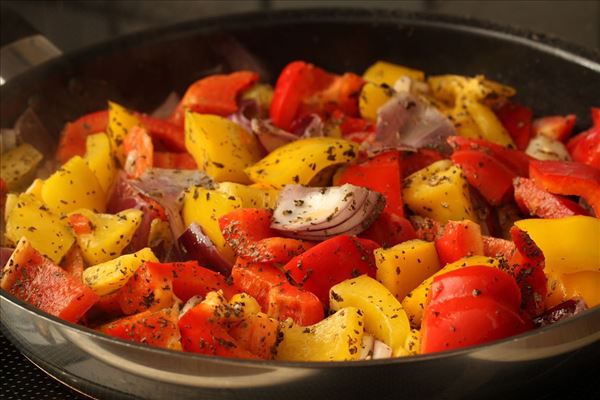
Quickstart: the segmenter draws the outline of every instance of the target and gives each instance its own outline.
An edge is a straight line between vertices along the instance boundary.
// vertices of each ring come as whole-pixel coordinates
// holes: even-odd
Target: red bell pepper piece
[[[340,130],[342,135],[345,137],[351,134],[360,133],[375,133],[375,126],[372,122],[359,118],[354,117],[350,117],[345,114],[339,110],[334,110],[331,116],[332,121],[337,124]]]
[[[134,126],[129,130],[124,139],[123,145],[126,156],[124,168],[130,178],[136,179],[140,177],[145,171],[153,166],[153,157],[154,149],[151,138],[146,129],[139,126]]]
[[[119,290],[106,295],[100,296],[99,300],[92,306],[90,310],[86,313],[85,318],[89,321],[109,321],[123,316],[123,314],[119,302]]]
[[[562,142],[566,141],[571,134],[576,121],[576,116],[572,114],[564,116],[548,116],[537,119],[533,121],[533,132],[534,136],[542,135],[554,140],[562,141]]]
[[[172,277],[170,271],[164,268],[161,268],[161,264],[148,262],[139,267],[133,275],[119,291],[118,301],[124,315],[129,315],[139,313],[147,310],[154,311],[169,307],[174,303]]]
[[[417,235],[412,225],[408,219],[392,214],[385,212],[383,212],[371,226],[365,231],[360,234],[359,237],[371,240],[381,245],[381,247],[387,248],[411,239],[416,239]]]
[[[8,187],[6,183],[3,179],[0,178],[0,210],[4,210],[8,193]]]
[[[275,87],[269,113],[271,119],[275,125],[290,132],[293,121],[299,116],[299,112],[303,102],[307,98],[329,87],[334,80],[334,76],[319,68],[311,64],[301,61],[294,61],[289,64],[281,71]]]
[[[346,73],[340,76],[334,75],[334,80],[329,87],[303,103],[303,106],[308,106],[306,113],[310,112],[314,103],[319,104],[320,108],[318,111],[330,114],[336,110],[338,110],[351,117],[359,117],[358,99],[362,88],[365,82],[361,77],[353,73]],[[301,116],[306,114],[301,111]]]
[[[154,312],[147,311],[114,321],[101,326],[99,330],[108,335],[130,341],[142,343],[155,347],[168,348],[177,348],[180,336],[179,330],[177,324],[177,314],[174,310],[168,309],[164,309]]]
[[[536,184],[551,193],[566,195],[573,195],[580,196],[585,199],[595,212],[596,216],[600,216],[600,170],[585,164],[576,162],[560,161],[541,161],[535,160],[530,163],[530,177]]]
[[[278,233],[270,227],[272,211],[264,209],[244,208],[230,212],[219,219],[220,228],[226,241],[238,256],[254,262],[272,262],[285,263],[295,256],[302,253],[312,246],[312,243],[294,239],[278,237]]]
[[[47,313],[58,317],[67,321],[75,323],[98,301],[99,297],[88,287],[82,281],[77,279],[66,271],[56,265],[32,247],[29,242],[21,241],[13,253],[4,270],[1,282],[2,288],[19,299]]]
[[[163,263],[145,262],[145,265],[152,271],[157,273],[160,278],[166,274],[172,282],[173,293],[180,299],[185,302],[195,295],[205,296],[208,292],[222,290],[225,298],[229,299],[239,291],[221,274],[201,266],[195,261],[189,261],[185,262]],[[162,271],[159,275],[158,271]]]
[[[430,294],[428,300],[428,306],[434,307],[439,304],[452,299],[469,297],[482,298],[489,298],[501,304],[514,311],[517,311],[521,305],[521,291],[515,280],[515,278],[508,273],[499,269],[482,266],[470,266],[448,272],[434,278],[431,287]]]
[[[600,169],[600,128],[596,128],[594,127],[573,137],[567,144],[567,148],[570,153],[572,158],[574,161],[589,165],[598,169]]]
[[[227,331],[225,327],[221,325],[212,308],[208,305],[204,303],[199,303],[184,314],[179,320],[178,324],[181,335],[181,345],[185,351],[193,352],[202,354],[215,355],[232,358],[257,359],[258,357],[242,347]]]
[[[468,181],[473,187],[477,189],[488,202],[493,205],[498,205],[507,200],[512,194],[513,189],[512,180],[516,175],[495,158],[481,151],[469,150],[460,150],[454,152],[451,158],[453,162],[461,166]]]
[[[108,123],[108,110],[103,110],[84,115],[72,123],[67,123],[62,132],[57,150],[56,157],[59,163],[63,164],[75,155],[84,156],[86,149],[86,139],[88,135],[106,131]]]
[[[504,239],[483,235],[482,238],[484,255],[491,257],[502,257],[508,260],[515,254],[516,248],[514,242]]]
[[[458,136],[451,136],[446,140],[455,151],[460,150],[474,150],[481,151],[491,156],[501,163],[507,168],[511,170],[515,175],[527,177],[529,173],[529,163],[531,159],[528,155],[523,152],[507,148],[491,142],[481,139],[475,139]]]
[[[92,222],[88,218],[82,214],[75,213],[70,215],[69,214],[67,221],[69,225],[77,235],[87,234],[92,232],[93,230]]]
[[[406,177],[417,171],[426,167],[435,162],[443,159],[444,157],[437,151],[432,149],[420,148],[416,152],[406,153],[403,158],[402,163],[402,169],[403,177]]]
[[[502,270],[481,266],[471,266],[452,271],[434,278],[426,307],[422,324],[422,332],[421,353],[428,353],[454,349],[480,344],[517,334],[531,328],[531,324],[523,320],[518,313],[521,300],[521,292],[513,277]]]
[[[349,183],[358,186],[365,187],[383,194],[386,200],[386,205],[384,211],[393,214],[403,217],[404,213],[403,202],[401,197],[402,189],[402,177],[400,161],[400,155],[398,151],[390,151],[378,155],[368,160],[356,165],[349,166],[344,170],[339,178],[339,185]]]
[[[198,168],[196,163],[192,156],[188,153],[163,152],[159,151],[155,151],[153,157],[153,167],[157,168],[174,169],[197,170]]]
[[[304,289],[314,293],[323,303],[327,303],[329,298],[329,288],[347,279],[366,274],[374,278],[376,270],[373,251],[380,246],[372,240],[356,238],[345,235],[340,235],[324,241],[311,248],[302,254],[295,257],[282,267],[293,281]]]
[[[533,180],[525,178],[518,177],[513,180],[515,201],[523,212],[529,215],[544,218],[561,218],[576,215],[587,215],[587,211],[577,203],[567,198],[549,193],[535,184]]]
[[[466,297],[449,300],[433,307],[425,307],[422,328],[421,353],[424,354],[457,349],[485,343],[515,335],[527,331],[532,326],[522,319],[517,312],[489,298]]]
[[[185,110],[188,109],[194,112],[226,116],[236,112],[238,110],[237,99],[238,95],[258,81],[258,74],[250,71],[239,71],[226,75],[212,75],[201,79],[193,83],[187,90],[170,119],[175,125],[182,126],[184,122],[184,118]]]
[[[476,223],[468,220],[462,221],[448,221],[441,236],[435,240],[435,245],[439,260],[441,265],[446,265],[467,256],[478,255],[484,255],[483,243],[480,226]]]
[[[510,265],[514,268],[513,273],[518,284],[521,289],[522,299],[522,303],[521,308],[531,317],[539,315],[544,311],[544,302],[547,292],[547,279],[544,272],[545,258],[542,252],[525,231],[520,230],[517,226],[513,226],[510,233],[517,250],[509,261]]]
[[[77,245],[73,245],[71,249],[67,253],[63,259],[60,266],[69,274],[74,277],[78,281],[82,281],[82,274],[85,267],[85,264],[82,252]]]
[[[527,147],[532,134],[532,118],[533,114],[531,108],[512,102],[505,102],[502,106],[495,110],[494,110],[498,118],[513,140],[516,145],[518,150],[525,150]]]
[[[272,359],[275,352],[278,339],[279,327],[279,323],[276,319],[270,318],[264,314],[253,314],[243,318],[243,320],[229,328],[228,332],[234,340],[247,350],[262,359]]]
[[[184,131],[182,126],[176,125],[168,121],[152,117],[148,115],[139,113],[134,114],[139,118],[141,123],[153,139],[158,141],[168,149],[177,152],[186,152]]]
[[[273,318],[284,319],[290,317],[297,323],[301,325],[311,325],[323,319],[324,315],[323,306],[320,300],[311,292],[297,288],[289,283],[284,273],[269,263],[254,263],[238,259],[232,270],[232,276],[234,284],[239,290],[248,294],[255,298],[263,311]]]

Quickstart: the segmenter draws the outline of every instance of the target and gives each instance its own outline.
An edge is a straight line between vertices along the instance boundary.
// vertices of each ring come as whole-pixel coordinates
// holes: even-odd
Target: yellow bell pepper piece
[[[424,81],[425,76],[423,71],[413,69],[403,66],[383,61],[377,61],[366,70],[363,75],[363,79],[380,85],[383,84],[393,87],[396,81],[403,76],[407,76],[413,80]]]
[[[405,343],[404,348],[408,356],[409,355],[415,355],[420,353],[421,338],[421,334],[420,330],[415,329],[411,329],[409,334],[406,339]]]
[[[545,257],[545,268],[562,273],[571,273],[583,271],[600,271],[600,220],[596,218],[587,216],[573,216],[557,219],[527,219],[514,222],[516,226],[527,233],[542,251]]]
[[[380,282],[400,301],[411,291],[416,288],[419,284],[439,270],[440,266],[434,243],[416,239],[404,242],[388,249],[379,248],[374,251],[375,258],[377,266],[376,278]]]
[[[34,147],[27,143],[23,144],[0,155],[0,177],[6,184],[9,190],[16,190],[31,182],[35,174],[36,168],[44,156]]]
[[[402,305],[408,316],[413,327],[420,327],[424,308],[428,297],[430,288],[434,278],[438,276],[457,269],[469,266],[486,266],[496,268],[500,268],[501,263],[499,259],[491,257],[477,256],[469,256],[461,259],[447,265],[425,280],[407,295],[402,301]]]
[[[232,249],[226,244],[221,232],[218,221],[220,217],[234,210],[243,206],[241,199],[235,196],[229,195],[212,190],[205,189],[200,187],[192,187],[185,193],[183,202],[182,215],[185,225],[188,226],[193,222],[197,223],[202,227],[203,231],[210,239],[223,256],[232,261],[235,259]]]
[[[41,202],[31,194],[23,193],[17,197],[14,205],[7,216],[6,229],[5,235],[12,243],[16,243],[24,236],[36,250],[52,260],[54,263],[58,264],[65,254],[69,251],[75,240],[70,229],[64,221],[54,214]]]
[[[234,315],[242,318],[247,317],[251,315],[261,313],[261,308],[258,302],[251,296],[245,293],[238,293],[233,295],[229,301],[229,304],[233,310]]]
[[[110,140],[108,136],[104,133],[96,133],[98,134],[89,135],[86,140],[86,153],[84,158],[88,166],[97,178],[103,190],[107,193],[110,189],[117,172],[117,168],[113,157],[111,153]]]
[[[477,218],[473,209],[468,188],[468,183],[460,167],[452,164],[450,160],[440,160],[416,172],[404,179],[402,196],[405,202],[412,211],[420,215],[432,218],[442,222],[453,220],[457,221],[467,219],[477,222]]]
[[[559,273],[552,271],[546,271],[548,292],[545,302],[547,308],[553,307],[567,300],[575,298],[581,298],[589,308],[594,307],[600,304],[600,272],[590,271],[584,271],[566,274]]]
[[[368,82],[363,85],[359,98],[359,111],[362,118],[368,121],[376,122],[379,108],[392,98],[393,92],[391,89],[383,87],[374,83]]]
[[[110,261],[90,267],[84,270],[82,277],[84,283],[100,296],[109,294],[123,287],[136,271],[145,261],[158,262],[158,260],[150,248],[145,248],[135,253],[124,255]]]
[[[316,137],[295,141],[278,148],[254,165],[246,169],[247,174],[253,182],[271,185],[276,188],[281,188],[288,184],[296,184],[309,185],[318,173],[331,166],[352,162],[358,156],[358,144],[346,140],[324,137]]]
[[[36,178],[27,189],[26,192],[27,193],[34,195],[34,197],[40,201],[44,201],[42,199],[42,188],[44,184],[44,182],[42,179]]]
[[[239,184],[231,182],[222,182],[217,186],[215,190],[221,193],[239,198],[241,200],[243,208],[258,208],[275,209],[279,193],[278,189],[261,188]]]
[[[112,154],[118,160],[121,165],[124,165],[125,160],[124,139],[131,128],[141,125],[139,118],[131,111],[116,103],[108,101],[108,117],[107,134],[110,140],[110,146]]]
[[[200,170],[204,171],[217,182],[230,181],[240,183],[250,183],[244,169],[257,162],[262,157],[262,150],[256,138],[239,125],[225,118],[214,115],[200,114],[187,111],[185,119],[185,144],[188,151],[194,158]]]
[[[103,212],[105,208],[106,196],[95,175],[80,156],[74,156],[66,163],[46,180],[41,191],[43,201],[53,211],[57,213],[67,213],[82,208],[93,210],[97,212]]]
[[[348,307],[355,307],[363,311],[365,331],[372,334],[378,339],[391,347],[393,352],[403,348],[410,329],[408,318],[400,303],[386,287],[367,275],[363,275],[356,278],[346,280],[330,288],[330,309],[336,311]]]
[[[92,229],[91,233],[80,234],[76,234],[77,242],[87,263],[91,265],[99,264],[113,259],[121,255],[122,250],[128,245],[141,222],[143,214],[140,210],[131,209],[122,211],[115,215],[107,214],[97,214],[89,210],[81,209],[73,212],[72,214],[81,214],[91,221]]]
[[[481,133],[481,138],[503,146],[515,148],[515,145],[511,137],[493,112],[490,108],[476,101],[466,101],[465,104],[466,109],[471,117],[478,127]]]
[[[363,325],[363,316],[360,310],[354,307],[345,307],[334,314],[312,326],[304,327],[290,323],[282,328],[283,339],[278,346],[275,359],[290,361],[334,361],[355,360],[359,357],[362,337],[364,332]]]

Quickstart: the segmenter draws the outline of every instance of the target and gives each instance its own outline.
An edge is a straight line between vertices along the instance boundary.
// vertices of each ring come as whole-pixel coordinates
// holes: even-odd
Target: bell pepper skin
[[[402,161],[401,170],[403,174],[403,178],[408,176],[412,174],[417,171],[427,167],[433,163],[441,160],[445,158],[437,151],[432,149],[422,148],[415,152],[405,153]]]
[[[501,106],[494,110],[498,118],[501,122],[512,138],[518,150],[524,151],[527,147],[532,134],[532,118],[533,114],[531,108],[525,106],[514,102],[506,102]]]
[[[45,312],[70,322],[76,323],[99,299],[95,293],[72,275],[55,264],[32,247],[31,243],[24,237],[18,244],[3,270],[0,287],[21,300],[28,303]]]
[[[379,244],[384,248],[388,248],[412,239],[416,239],[417,237],[415,230],[409,220],[403,217],[400,217],[394,214],[383,212],[367,230],[362,232],[358,237],[371,240]]]
[[[302,253],[312,246],[312,243],[294,239],[277,237],[278,233],[270,227],[272,215],[272,211],[264,209],[250,208],[244,208],[230,212],[219,219],[220,228],[224,238],[237,255],[253,262],[271,262],[286,263],[293,257]]]
[[[468,138],[460,136],[450,136],[447,140],[448,144],[456,151],[463,150],[474,150],[484,152],[503,164],[507,168],[512,171],[515,175],[527,177],[529,174],[529,162],[531,158],[523,152],[508,148],[483,139]]]
[[[170,119],[173,124],[182,126],[184,122],[184,116],[187,109],[197,113],[225,116],[236,112],[238,108],[236,99],[240,93],[251,86],[258,81],[258,74],[250,71],[239,71],[226,75],[212,75],[201,79],[193,83],[187,90]]]
[[[546,308],[550,308],[571,299],[579,298],[583,300],[589,309],[600,304],[600,272],[590,271],[585,271],[565,274],[552,271],[547,269],[546,272],[548,280],[547,287],[547,295],[545,299]]]
[[[483,246],[483,241],[480,226],[472,221],[465,220],[463,221],[450,221],[445,225],[443,233],[435,242],[435,246],[439,260],[441,265],[445,265],[456,261],[464,257],[478,255],[484,255]]]
[[[177,152],[186,152],[184,133],[183,127],[174,124],[168,121],[152,117],[146,114],[136,113],[135,114],[139,119],[142,125],[148,132],[153,139],[159,142],[169,150]]]
[[[549,193],[536,185],[531,179],[516,177],[513,181],[515,200],[522,212],[532,216],[536,216],[542,218],[561,218],[576,215],[587,215],[586,210],[582,208],[579,204],[567,198]]]
[[[551,193],[566,195],[575,195],[583,197],[593,209],[596,215],[600,217],[600,170],[585,164],[575,162],[559,161],[541,161],[535,160],[530,163],[530,178],[538,185]]]
[[[400,303],[388,289],[380,283],[366,275],[344,281],[332,287],[329,292],[330,297],[329,302],[331,310],[336,311],[348,307],[355,307],[361,310],[364,315],[365,330],[373,334],[377,339],[382,341],[392,348],[394,354],[403,349],[406,339],[410,332],[410,325],[407,316]]]
[[[171,307],[175,300],[173,296],[173,285],[170,272],[161,268],[159,263],[143,263],[135,272],[125,285],[119,290],[118,301],[123,314],[130,315],[142,312],[147,310],[152,311],[157,311],[162,309]]]
[[[522,303],[521,307],[527,315],[532,317],[539,315],[544,311],[544,299],[547,293],[547,279],[544,272],[545,260],[544,254],[540,248],[531,238],[526,232],[515,226],[510,231],[512,239],[515,244],[517,250],[513,256],[509,261],[513,268],[513,273],[518,284],[521,289],[522,299]]]
[[[593,126],[586,131],[578,134],[572,138],[567,143],[567,148],[571,155],[574,161],[580,162],[594,167],[600,169],[600,107],[592,107],[591,111]]]
[[[85,154],[84,159],[90,169],[95,175],[105,193],[109,193],[113,183],[117,174],[117,167],[116,162],[112,155],[110,145],[110,138],[104,133],[97,133],[87,136],[85,143]]]
[[[103,110],[84,115],[73,122],[67,123],[62,132],[57,150],[56,157],[60,164],[64,164],[72,157],[77,155],[82,157],[85,153],[86,147],[86,140],[87,136],[96,133],[105,132],[108,124],[108,110]]]
[[[255,355],[262,359],[272,359],[276,348],[278,338],[279,326],[279,321],[269,317],[265,314],[260,312],[246,316],[239,322],[231,326],[228,330],[229,335],[242,347],[246,349]]]
[[[542,135],[554,140],[565,142],[571,134],[576,121],[576,116],[572,114],[564,116],[547,116],[534,120],[532,126],[534,136]]]
[[[365,187],[383,194],[386,200],[386,205],[384,211],[390,213],[403,217],[404,213],[403,204],[401,196],[401,184],[402,176],[400,159],[400,155],[398,151],[390,151],[378,155],[364,162],[345,168],[339,179],[338,185],[342,185],[348,183],[358,186]]]
[[[573,216],[557,219],[526,219],[515,222],[516,226],[527,233],[535,243],[539,246],[545,257],[545,262],[548,269],[562,273],[571,273],[583,271],[600,271],[600,231],[600,220],[587,216]]]
[[[180,335],[177,323],[177,311],[170,309],[163,309],[155,312],[147,311],[117,320],[101,326],[99,331],[108,335],[126,340],[147,344],[151,346],[177,350],[181,350]]]
[[[329,289],[334,285],[347,279],[364,274],[374,277],[376,271],[375,260],[373,252],[380,245],[367,239],[361,239],[344,235],[340,235],[322,242],[290,260],[283,268],[293,281],[301,287],[315,294],[325,304],[329,298]]]
[[[196,305],[188,311],[179,319],[178,326],[181,333],[181,344],[184,350],[191,352],[210,355],[216,355],[231,358],[255,359],[259,358],[242,347],[234,338],[230,336],[225,327],[221,325],[219,318],[214,309],[204,302]]]
[[[270,263],[253,263],[239,258],[231,271],[234,284],[239,290],[247,293],[257,300],[262,310],[272,317],[280,319],[291,318],[298,324],[303,326],[315,323],[323,319],[324,315],[323,306],[319,299],[312,293],[290,285],[284,273]]]
[[[494,158],[482,152],[470,150],[460,150],[454,152],[451,158],[453,162],[461,166],[469,183],[479,191],[491,205],[498,205],[509,199],[513,191],[512,182],[515,174]]]
[[[341,132],[342,136],[346,137],[347,136],[358,133],[375,133],[375,124],[360,118],[350,117],[346,115],[339,110],[334,110],[331,116],[331,120],[338,125]]]

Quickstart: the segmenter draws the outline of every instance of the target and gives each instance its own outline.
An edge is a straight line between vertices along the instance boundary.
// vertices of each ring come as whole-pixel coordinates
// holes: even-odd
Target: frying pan
[[[518,88],[520,101],[533,106],[535,114],[576,112],[581,129],[589,124],[589,107],[600,102],[600,58],[598,54],[557,40],[463,18],[383,11],[321,9],[315,10],[265,12],[200,20],[129,36],[60,57],[9,80],[1,89],[0,111],[2,127],[10,127],[27,106],[33,109],[50,133],[57,136],[64,123],[82,114],[104,108],[108,98],[135,109],[149,112],[174,90],[181,93],[191,82],[207,74],[243,68],[258,69],[263,79],[273,81],[280,69],[291,60],[303,59],[335,72],[353,71],[359,73],[376,60],[383,59],[421,69],[430,74],[455,73],[470,75],[481,74]],[[43,313],[4,292],[0,293],[3,333],[29,358],[67,383],[94,396],[105,398],[151,398],[286,399],[339,398],[500,398],[519,389],[519,395],[552,391],[552,385],[596,364],[600,356],[600,307],[549,327],[485,345],[444,353],[409,358],[339,363],[308,363],[234,360],[155,349],[109,337]]]

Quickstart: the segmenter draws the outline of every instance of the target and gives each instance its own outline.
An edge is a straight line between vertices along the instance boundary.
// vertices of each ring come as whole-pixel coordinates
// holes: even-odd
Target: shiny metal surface
[[[600,87],[597,56],[562,45],[556,52],[554,42],[539,43],[518,32],[492,29],[485,24],[419,15],[410,15],[319,10],[296,13],[276,13],[214,19],[134,36],[59,59],[14,79],[1,88],[2,126],[10,126],[27,104],[34,106],[50,131],[57,133],[65,120],[99,108],[109,98],[147,112],[174,88],[180,90],[203,73],[237,68],[215,45],[225,37],[236,42],[264,68],[263,78],[273,78],[282,65],[295,58],[304,58],[335,71],[360,70],[379,57],[436,72],[488,72],[488,76],[524,88],[522,100],[543,113],[565,104],[584,115]],[[529,388],[550,390],[557,377],[564,379],[581,367],[593,366],[600,356],[600,307],[553,326],[483,346],[429,356],[347,363],[303,363],[233,360],[160,350],[114,339],[44,314],[0,291],[0,309],[3,331],[27,356],[63,377],[67,383],[97,398],[125,398],[136,396],[150,399],[173,398],[257,399],[368,398],[497,398],[518,388],[524,395]],[[540,82],[552,81],[554,91],[561,91],[561,97],[541,96]],[[359,35],[348,47],[352,33]],[[514,57],[522,61],[515,68]],[[573,64],[570,55],[578,56]],[[551,80],[560,75],[564,80]]]
[[[39,34],[20,39],[12,43],[5,46],[0,49],[0,85],[2,85],[10,79],[44,62],[61,55],[61,51],[44,36]]]

